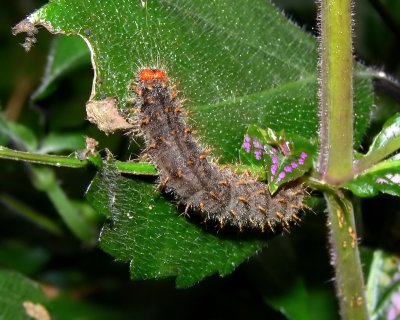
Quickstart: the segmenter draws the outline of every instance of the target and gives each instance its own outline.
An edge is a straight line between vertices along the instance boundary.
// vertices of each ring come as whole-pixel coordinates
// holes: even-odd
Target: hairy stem
[[[365,295],[365,291],[357,241],[357,235],[355,230],[354,215],[352,205],[350,201],[344,197],[340,197],[333,193],[326,192],[325,197],[328,207],[329,214],[328,219],[328,224],[330,231],[329,239],[331,248],[331,255],[332,263],[335,269],[336,277],[335,283],[342,319],[350,319],[354,320],[369,319]]]
[[[352,80],[353,72],[351,26],[351,0],[321,0],[320,7],[321,38],[320,51],[320,109],[321,113],[320,136],[320,149],[318,169],[323,179],[330,183],[338,184],[352,177],[353,153],[353,121]]]
[[[319,137],[320,145],[318,164],[318,170],[323,180],[332,185],[337,185],[353,177],[353,78],[351,0],[320,0],[320,25],[321,29],[320,58],[320,108],[321,120]],[[338,195],[338,191],[334,192],[324,191],[329,213],[328,224],[330,231],[330,243],[332,262],[335,269],[337,294],[342,318],[356,320],[369,318],[366,303],[364,286],[354,222],[354,215],[351,202],[347,199]]]

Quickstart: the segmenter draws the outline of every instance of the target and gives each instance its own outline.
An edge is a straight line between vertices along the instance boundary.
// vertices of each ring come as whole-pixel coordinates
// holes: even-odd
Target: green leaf
[[[116,96],[121,110],[132,97],[129,85],[140,67],[147,66],[165,67],[172,82],[178,83],[182,97],[187,97],[186,107],[191,111],[188,121],[198,131],[203,143],[212,147],[221,162],[237,161],[242,139],[248,125],[253,124],[300,135],[306,138],[316,137],[318,129],[317,94],[317,47],[315,39],[287,20],[274,6],[263,0],[244,0],[232,1],[170,0],[148,1],[54,0],[27,18],[31,23],[45,25],[48,30],[58,33],[79,34],[90,46],[95,72],[92,99]],[[106,216],[113,215],[113,222],[102,231],[101,243],[104,249],[123,261],[132,259],[132,275],[136,278],[154,278],[177,274],[178,286],[187,286],[214,272],[227,275],[236,265],[260,248],[261,243],[245,243],[241,240],[231,241],[206,233],[182,218],[178,220],[175,206],[160,198],[153,185],[124,178],[114,179],[112,195],[107,196],[111,181],[95,180],[96,192],[100,197],[91,203]],[[368,122],[373,99],[370,74],[359,65],[355,82],[355,129],[356,145],[360,142]],[[169,245],[183,243],[190,244],[183,248],[178,245],[170,252]],[[166,246],[161,255],[157,255],[160,245]],[[120,199],[110,208],[114,196]],[[163,217],[152,222],[147,217]],[[167,237],[166,244],[156,237]],[[130,195],[136,195],[136,203]],[[139,243],[139,239],[145,239],[145,243]]]
[[[30,151],[36,150],[38,143],[36,137],[32,131],[28,128],[21,124],[13,122],[7,121],[1,113],[0,116],[0,135],[4,137],[9,141],[12,141],[16,146],[19,149]]]
[[[261,249],[263,242],[259,240],[245,240],[225,238],[204,230],[183,216],[179,216],[176,211],[176,205],[166,200],[159,194],[154,192],[155,186],[139,180],[131,179],[119,175],[109,168],[103,172],[103,177],[97,176],[92,183],[88,195],[88,199],[95,209],[107,216],[112,211],[112,218],[109,224],[105,225],[101,233],[100,244],[103,249],[118,259],[124,261],[131,261],[131,275],[133,279],[153,279],[176,276],[177,287],[188,287],[213,274],[218,273],[223,276],[232,272],[236,266]]]
[[[336,306],[329,291],[321,288],[307,288],[303,280],[297,279],[288,290],[285,290],[285,294],[277,295],[270,294],[266,299],[266,301],[280,311],[291,320],[300,320],[305,319],[312,320],[325,319],[323,320],[333,319],[331,320],[337,319],[336,312]]]
[[[42,247],[33,245],[28,245],[24,243],[19,241],[3,240],[0,244],[0,262],[3,267],[5,267],[16,270],[25,274],[33,274],[40,271],[49,260],[50,256],[48,252]]]
[[[380,161],[384,159],[394,152],[400,149],[400,114],[396,114],[388,120],[387,120],[382,129],[380,133],[377,134],[372,143],[366,155],[358,159],[355,166],[357,172],[361,172],[371,167]]]
[[[31,309],[34,305],[45,313],[49,314],[45,306],[48,302],[38,284],[26,278],[22,275],[16,272],[4,270],[0,270],[0,319],[13,319],[30,320],[33,318],[28,315],[27,309]],[[44,317],[41,319],[49,319]]]
[[[58,80],[67,73],[68,73],[83,65],[89,65],[90,61],[89,57],[90,57],[89,51],[87,46],[81,38],[70,36],[58,36],[53,42],[48,58],[48,60],[44,76],[39,87],[35,91],[31,98],[34,101],[42,99],[48,96],[53,90]]]
[[[400,114],[396,114],[385,123],[380,133],[376,135],[366,155],[356,154],[356,160],[355,167],[356,171],[361,172],[355,179],[343,185],[343,187],[350,190],[359,197],[371,197],[376,195],[380,192],[398,196],[400,196],[400,155],[398,154],[391,157],[384,161],[380,161],[385,158],[400,148]]]
[[[398,319],[400,316],[400,259],[397,257],[384,252],[380,250],[376,250],[373,255],[373,258],[368,277],[367,284],[367,297],[368,305],[371,315],[371,319]]]
[[[11,320],[29,320],[36,319],[40,320],[53,319],[121,319],[127,318],[120,310],[114,310],[103,305],[97,305],[85,300],[73,298],[70,295],[62,294],[53,300],[49,301],[49,299],[45,297],[39,284],[14,271],[0,270],[0,319]],[[42,312],[34,314],[34,310]]]
[[[400,160],[393,158],[382,162],[365,171],[353,180],[343,185],[343,187],[352,191],[356,195],[360,197],[372,197],[376,195],[380,192],[396,196],[400,196]]]
[[[278,130],[284,129],[308,137],[316,136],[318,129],[317,94],[317,46],[315,40],[290,22],[270,4],[262,0],[218,1],[183,0],[165,1],[120,1],[116,3],[97,0],[56,0],[29,16],[29,22],[45,25],[49,30],[57,33],[78,34],[90,43],[95,65],[94,98],[98,99],[105,96],[117,96],[122,109],[129,97],[128,84],[134,78],[139,66],[167,66],[171,78],[178,82],[183,95],[190,99],[186,106],[191,110],[191,121],[200,132],[204,142],[212,146],[224,161],[237,159],[239,146],[246,127],[252,123]],[[359,66],[355,85],[356,101],[356,141],[359,142],[367,125],[373,100],[369,73]]]
[[[389,144],[395,143],[400,146],[400,114],[396,114],[388,120],[386,122],[383,127],[382,131],[375,137],[371,145],[367,154],[368,155],[380,149],[387,148]]]
[[[85,140],[81,133],[60,133],[52,132],[41,141],[40,147],[36,152],[43,153],[58,153],[64,151],[74,151],[86,148],[85,147]]]

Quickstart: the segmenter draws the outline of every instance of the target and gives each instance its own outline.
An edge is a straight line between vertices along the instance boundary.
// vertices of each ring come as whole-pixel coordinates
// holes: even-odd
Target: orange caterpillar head
[[[139,73],[139,80],[142,81],[152,81],[157,80],[165,82],[167,81],[167,76],[165,71],[161,69],[156,69],[144,68],[146,69],[142,69]]]

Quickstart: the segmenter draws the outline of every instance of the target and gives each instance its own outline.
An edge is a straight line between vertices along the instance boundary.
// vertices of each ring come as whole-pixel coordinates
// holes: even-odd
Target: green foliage
[[[58,30],[68,34],[78,34],[88,42],[93,55],[96,78],[94,84],[93,98],[117,97],[122,110],[130,96],[128,86],[140,66],[165,65],[170,76],[178,82],[183,95],[190,98],[187,107],[191,112],[190,120],[201,134],[201,140],[214,148],[215,155],[220,155],[220,162],[237,159],[245,127],[252,123],[278,130],[284,129],[289,134],[297,134],[306,138],[315,137],[318,125],[317,109],[316,43],[309,35],[285,19],[273,6],[262,1],[250,5],[245,1],[226,2],[222,1],[193,1],[189,4],[185,1],[153,1],[144,3],[128,1],[121,1],[117,4],[94,1],[58,1],[50,3],[30,16],[30,22],[46,25],[52,31]],[[160,225],[171,225],[171,230],[175,230],[167,243],[181,243],[182,224],[187,225],[186,239],[198,239],[198,234],[204,232],[179,219],[177,213],[168,215],[173,208],[168,202],[160,197],[152,185],[139,184],[141,189],[136,197],[124,198],[118,197],[123,205],[117,203],[110,209],[110,200],[131,190],[136,190],[138,182],[122,177],[111,177],[100,183],[100,191],[96,184],[91,184],[96,193],[109,196],[89,198],[95,208],[109,208],[108,216],[115,223],[129,214],[136,218],[141,211],[143,215],[151,216],[155,213],[146,206],[138,206],[138,199],[145,203],[159,197],[158,202],[163,203],[158,211],[163,212],[162,219],[138,229],[121,224],[122,229],[105,227],[102,234],[103,248],[120,259],[133,259],[132,269],[134,278],[146,278],[186,273],[178,269],[157,272],[153,264],[146,265],[146,258],[138,259],[138,250],[144,250],[145,245],[136,246],[138,238],[146,239],[148,234],[160,234]],[[358,116],[356,122],[356,135],[359,141],[366,127],[372,103],[372,92],[368,77],[358,76],[356,88],[356,107]],[[176,280],[183,285],[188,285],[217,270],[223,275],[235,267],[231,265],[204,269],[202,274],[197,268],[187,280]],[[238,254],[232,250],[229,257],[219,249],[219,241],[213,241],[213,258],[216,262],[226,260],[236,265],[246,257],[242,254],[239,258],[232,259]],[[176,262],[186,256],[187,249],[174,250]],[[209,247],[207,238],[215,236],[204,235],[204,241],[197,240],[199,247]],[[202,257],[193,255],[188,259],[193,259],[192,265],[201,265]],[[248,247],[247,255],[251,255],[259,248],[259,244],[253,244]],[[122,251],[121,240],[133,239],[124,245],[129,251],[129,255]],[[284,180],[297,178],[304,171],[300,171]],[[292,158],[281,160],[283,166]],[[280,184],[271,187],[274,192]],[[307,159],[307,169],[311,165]],[[125,13],[119,16],[118,11]]]
[[[400,301],[400,262],[398,257],[384,252],[379,249],[372,254],[372,261],[370,267],[367,283],[368,303],[371,315],[371,319],[397,319],[400,315],[399,303]]]
[[[26,278],[22,275],[16,272],[11,271],[1,270],[0,273],[0,294],[2,298],[0,300],[0,318],[5,319],[25,319],[27,320],[32,319],[26,309],[30,307],[32,304],[39,305],[40,310],[44,310],[45,314],[49,314],[45,305],[48,301],[44,295],[38,284]]]
[[[95,239],[95,227],[90,222],[86,221],[84,216],[79,210],[71,201],[62,189],[57,181],[53,170],[49,168],[41,168],[28,165],[28,171],[33,185],[36,189],[45,193],[53,204],[64,221],[75,235],[84,241],[90,242]],[[20,149],[24,150],[35,151],[39,144],[38,139],[30,129],[20,124],[16,124],[5,119],[0,114],[0,132],[7,140],[12,142]],[[51,232],[59,233],[59,227],[40,214],[36,213],[25,205],[14,200],[6,194],[1,197],[7,204],[11,205],[27,218]],[[81,144],[83,137],[74,135],[56,135],[54,133],[43,139],[43,147],[48,148],[52,148],[54,152],[62,150],[69,150]],[[7,151],[6,148],[0,147],[0,151]],[[66,144],[66,141],[71,142]]]
[[[177,216],[175,204],[167,202],[158,194],[154,192],[154,186],[140,181],[124,178],[111,171],[113,168],[106,168],[101,175],[97,176],[91,185],[88,196],[89,200],[98,212],[108,216],[112,214],[110,223],[103,228],[100,239],[101,247],[118,259],[123,261],[132,260],[130,267],[132,279],[164,278],[171,276],[177,276],[176,283],[178,287],[188,287],[198,282],[203,278],[217,272],[222,276],[232,273],[235,267],[263,246],[263,242],[259,240],[240,240],[236,238],[222,238],[210,232],[206,232],[182,216]],[[103,190],[110,190],[106,194]]]
[[[288,319],[295,320],[303,320],[301,319],[316,320],[321,319],[322,315],[324,320],[332,320],[337,318],[335,312],[335,305],[331,302],[332,298],[329,294],[329,292],[321,288],[307,288],[305,284],[301,279],[297,279],[285,293],[284,295],[278,295],[265,299],[272,305],[283,313]]]
[[[365,157],[372,156],[370,155],[377,152],[381,152],[383,155],[388,154],[397,150],[400,143],[400,114],[396,114],[388,120],[384,125],[381,132],[375,137]]]
[[[347,188],[359,197],[369,197],[377,195],[380,192],[400,196],[400,164],[399,155],[395,155],[382,162],[378,162],[396,151],[400,148],[400,115],[396,114],[385,123],[382,129],[373,140],[366,155],[360,155],[355,168],[365,169],[353,180],[345,184],[344,188]]]
[[[249,127],[244,139],[244,142],[240,151],[241,161],[249,163],[254,167],[258,167],[256,172],[260,172],[260,176],[267,181],[270,192],[273,194],[277,191],[279,187],[291,181],[298,179],[310,170],[317,154],[315,145],[308,140],[298,135],[291,134],[287,135],[283,131],[279,134],[269,128],[265,130],[254,125]]]
[[[125,317],[117,310],[113,311],[103,306],[98,306],[87,303],[77,302],[68,295],[58,294],[56,298],[51,299],[45,296],[43,288],[37,283],[14,271],[0,270],[0,319],[7,319],[29,320],[34,319],[42,320],[57,319],[84,319],[91,320],[122,319]]]
[[[176,80],[184,96],[189,97],[188,107],[191,111],[190,120],[200,132],[203,142],[215,147],[215,152],[225,161],[237,158],[244,128],[251,123],[279,130],[285,128],[287,132],[294,132],[306,137],[316,136],[318,126],[317,107],[317,48],[315,40],[290,22],[271,5],[259,0],[250,4],[245,0],[232,2],[222,1],[146,1],[144,6],[138,1],[119,1],[117,6],[112,2],[94,1],[66,1],[58,0],[51,3],[30,16],[30,21],[48,26],[51,30],[71,34],[78,34],[90,43],[96,71],[94,98],[98,99],[106,96],[117,97],[123,109],[129,95],[128,86],[141,66],[165,65],[171,78]],[[368,123],[372,99],[371,86],[368,75],[364,76],[361,68],[356,83],[356,134],[358,143]]]
[[[8,269],[17,271],[22,273],[26,275],[30,275],[35,273],[42,269],[48,261],[50,257],[48,253],[44,248],[37,246],[36,247],[27,245],[21,241],[5,241],[1,243],[0,252],[0,260],[3,267]]]
[[[240,149],[246,132],[275,147],[283,140],[288,141],[293,155],[299,155],[305,149],[312,155],[303,169],[288,175],[279,183],[270,183],[271,191],[307,172],[315,159],[318,122],[317,101],[317,41],[289,21],[270,4],[260,0],[255,1],[137,1],[55,0],[30,16],[33,22],[44,25],[51,32],[71,35],[58,37],[53,45],[43,81],[31,99],[46,106],[47,110],[38,110],[47,123],[44,127],[29,109],[19,124],[0,118],[1,144],[13,143],[12,147],[32,152],[24,154],[0,147],[1,158],[9,151],[8,159],[23,159],[44,164],[82,168],[92,163],[97,171],[103,166],[100,155],[96,154],[87,161],[76,160],[74,152],[84,148],[83,136],[88,133],[100,141],[100,149],[111,148],[118,159],[126,159],[139,148],[132,142],[130,150],[119,144],[120,134],[106,138],[85,123],[83,101],[89,97],[89,86],[85,87],[85,79],[73,73],[78,68],[89,67],[88,43],[92,56],[95,75],[91,100],[117,96],[121,110],[132,96],[127,88],[141,66],[165,66],[172,81],[177,83],[182,98],[188,98],[184,106],[190,111],[189,122],[197,131],[202,143],[213,148],[213,153],[224,163],[237,163],[238,158],[260,177],[272,182],[268,170],[271,159],[264,158],[261,162]],[[103,218],[109,219],[101,233],[99,246],[119,261],[130,261],[132,279],[156,279],[176,276],[176,284],[181,287],[190,286],[213,274],[226,275],[264,246],[265,240],[236,236],[228,236],[208,230],[179,214],[174,203],[158,194],[155,184],[156,167],[149,163],[116,161],[98,172],[86,197],[92,206],[71,200],[60,187],[67,188],[69,172],[60,177],[58,169],[52,172],[27,165],[35,190],[43,190],[58,212],[63,221],[86,246],[95,238],[94,231]],[[218,311],[227,316],[234,295],[241,296],[236,304],[247,304],[246,316],[260,309],[264,312],[268,303],[290,319],[317,318],[323,313],[327,319],[336,318],[332,286],[326,280],[333,277],[324,264],[328,259],[315,248],[319,246],[325,253],[325,236],[321,227],[324,222],[314,215],[307,215],[302,229],[269,242],[264,252],[277,247],[277,243],[284,242],[283,249],[268,257],[260,255],[251,259],[251,266],[262,266],[262,271],[254,272],[245,264],[234,276],[244,276],[241,283],[226,291],[214,290],[210,283],[224,283],[215,277],[210,281],[184,291],[185,300],[161,280],[159,301],[152,301],[159,287],[151,291],[151,306],[141,305],[141,299],[126,293],[126,278],[117,284],[108,280],[98,286],[107,276],[115,277],[115,268],[96,275],[94,292],[105,291],[115,293],[113,312],[101,307],[63,297],[52,302],[49,309],[56,318],[115,319],[130,318],[136,312],[119,310],[119,304],[132,305],[147,318],[156,318],[159,311],[164,317],[163,306],[167,304],[177,312],[191,301],[218,301]],[[56,216],[48,214],[46,206],[31,207],[28,199],[11,197],[8,191],[0,195],[0,202],[41,227],[41,235],[34,234],[26,243],[0,242],[0,264],[28,274],[35,278],[44,277],[55,283],[72,283],[68,277],[56,277],[46,264],[50,257],[61,257],[50,249],[54,241],[47,232],[68,245],[59,247],[59,252],[72,254],[55,266],[73,274],[76,270],[68,264],[77,254],[79,245],[70,243]],[[371,196],[381,192],[398,195],[399,159],[395,156],[377,163],[397,149],[398,134],[392,134],[398,127],[397,118],[393,118],[376,137],[367,154],[357,158],[360,171],[357,178],[343,186],[359,196]],[[375,73],[358,64],[355,73],[355,147],[359,146],[366,132],[373,102],[371,79]],[[373,270],[371,266],[368,287],[371,310],[380,315],[389,310],[393,296],[373,280]],[[284,269],[285,264],[291,264],[290,276],[295,278],[279,291],[266,294],[259,282],[277,269]],[[37,285],[19,276],[6,274],[17,283],[23,283],[20,296]],[[94,273],[102,267],[102,260],[95,259],[87,271],[80,262],[80,276]],[[323,290],[316,288],[315,271],[326,271],[319,281],[325,285]],[[82,180],[72,177],[75,181],[73,194],[83,194]],[[43,236],[43,250],[29,244]],[[276,278],[271,277],[268,287],[288,277],[282,274]],[[281,168],[291,162],[292,158],[283,156],[279,159]],[[15,312],[21,312],[21,303],[8,305]],[[28,235],[18,224],[14,230],[21,230],[20,239]],[[265,303],[255,299],[254,290],[265,299]],[[66,154],[70,157],[53,157],[45,153]],[[139,175],[134,177],[121,176],[116,171]],[[72,77],[72,85],[64,87],[66,77]],[[391,277],[396,273],[389,271],[380,278]],[[391,283],[392,293],[398,289],[396,282]],[[67,98],[59,93],[61,89],[68,92]],[[1,168],[4,173],[12,166],[7,165]],[[93,208],[102,216],[93,216]],[[293,238],[301,242],[295,248]],[[314,274],[305,277],[305,269]],[[80,89],[83,99],[76,99]],[[249,284],[249,277],[254,277],[254,284]],[[8,290],[8,285],[0,286],[1,290]],[[90,172],[80,169],[83,176]],[[1,224],[8,226],[7,217]],[[318,213],[325,208],[313,208]],[[28,186],[21,186],[22,194]]]
[[[54,132],[43,138],[41,142],[40,147],[36,152],[43,153],[61,153],[59,152],[74,150],[74,151],[84,149],[85,147],[84,138],[81,133],[62,134]]]
[[[36,137],[32,131],[27,127],[17,123],[9,122],[0,114],[0,131],[2,138],[6,139],[6,143],[11,140],[24,150],[34,151],[38,146],[38,142]]]
[[[365,171],[353,180],[345,184],[344,187],[352,191],[356,195],[362,197],[369,197],[374,196],[381,192],[393,195],[400,196],[400,190],[399,182],[400,174],[400,161],[397,157],[380,163]]]

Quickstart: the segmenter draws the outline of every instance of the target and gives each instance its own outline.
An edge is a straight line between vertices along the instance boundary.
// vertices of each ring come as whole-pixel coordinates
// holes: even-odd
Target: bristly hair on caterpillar
[[[160,187],[164,192],[173,196],[177,202],[185,207],[185,213],[198,215],[207,223],[214,223],[221,227],[230,226],[241,231],[247,229],[259,230],[263,232],[273,232],[281,230],[289,230],[292,225],[297,224],[300,220],[298,212],[305,207],[303,201],[305,194],[304,188],[299,183],[279,189],[273,196],[269,193],[268,185],[248,176],[235,174],[227,168],[223,168],[209,160],[206,150],[202,148],[192,135],[192,130],[186,125],[182,103],[179,99],[177,90],[171,85],[165,70],[161,69],[143,68],[138,72],[136,80],[131,88],[134,95],[134,109],[129,113],[136,118],[130,121],[136,123],[138,131],[143,135],[146,145],[146,152],[157,167],[160,179]]]

